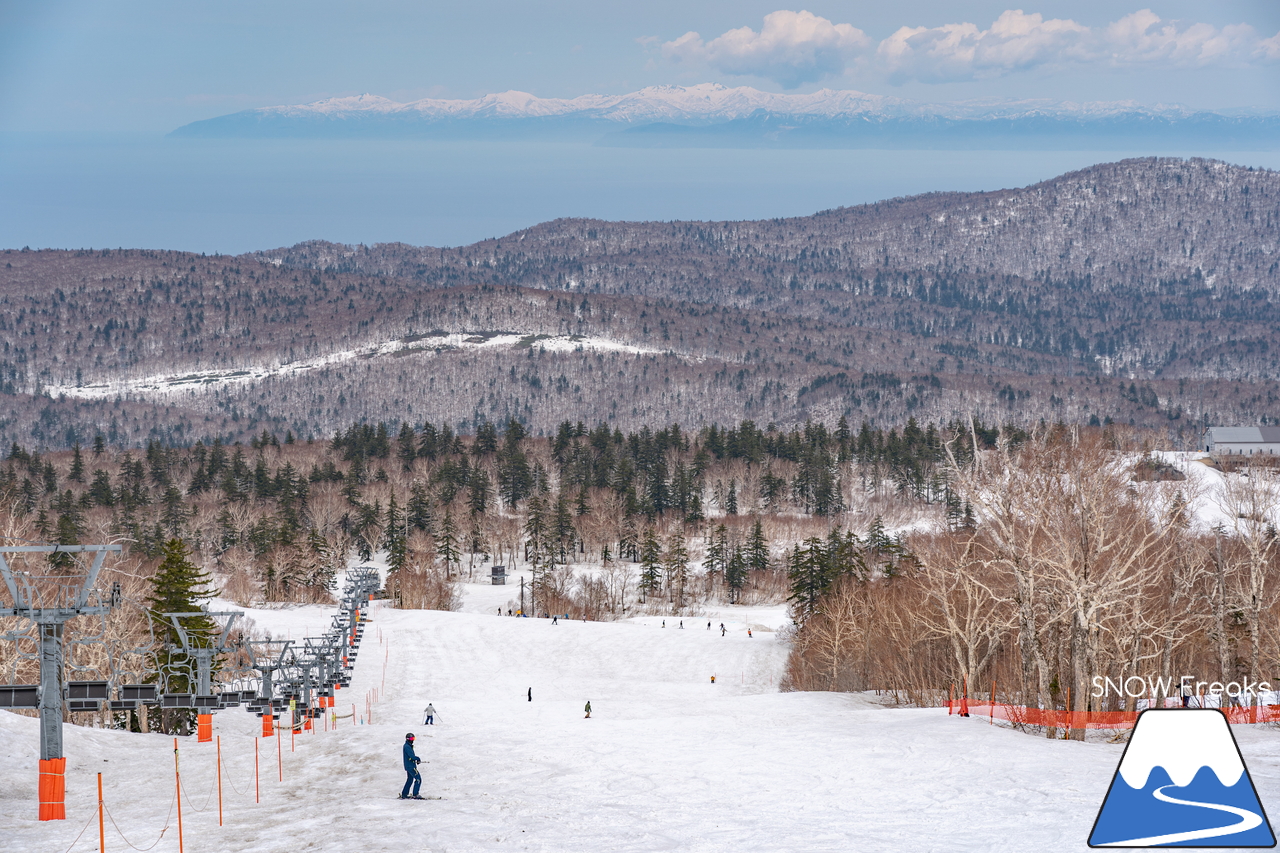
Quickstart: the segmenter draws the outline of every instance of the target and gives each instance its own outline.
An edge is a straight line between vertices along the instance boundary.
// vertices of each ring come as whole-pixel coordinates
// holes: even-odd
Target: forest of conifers
[[[1137,432],[1044,425],[1028,430],[956,423],[883,430],[840,422],[833,430],[816,423],[786,430],[746,422],[689,433],[676,426],[633,431],[563,422],[552,437],[531,437],[516,420],[464,435],[430,424],[354,425],[323,442],[264,432],[249,443],[118,448],[98,437],[87,446],[43,454],[13,445],[0,467],[4,536],[61,543],[124,541],[127,553],[104,578],[121,582],[130,601],[145,601],[166,542],[182,539],[225,598],[242,605],[327,600],[334,576],[352,560],[384,559],[391,565],[385,593],[403,607],[456,608],[459,581],[486,579],[492,564],[534,573],[528,611],[602,620],[643,613],[695,615],[708,603],[789,602],[794,624],[787,686],[798,689],[895,691],[904,701],[935,702],[952,683],[1015,696],[1031,704],[1098,708],[1088,689],[1091,676],[1149,671],[1204,674],[1224,681],[1278,672],[1275,510],[1280,506],[1270,468],[1229,474],[1216,495],[1196,494],[1196,480],[1157,454],[1154,436]],[[1227,521],[1208,531],[1192,507],[1209,500]],[[115,632],[142,634],[122,611]]]

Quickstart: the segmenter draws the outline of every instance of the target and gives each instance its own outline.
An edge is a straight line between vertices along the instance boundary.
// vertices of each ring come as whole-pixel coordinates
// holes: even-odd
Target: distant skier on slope
[[[403,764],[407,775],[407,779],[399,798],[404,799],[425,799],[419,794],[422,779],[417,767],[420,762],[414,751],[414,743],[415,737],[413,733],[408,733],[402,750]]]
[[[424,725],[433,725],[433,719],[436,713],[433,704],[429,703],[424,712]]]
[[[588,699],[585,706],[585,718],[589,719],[591,716],[591,704]]]

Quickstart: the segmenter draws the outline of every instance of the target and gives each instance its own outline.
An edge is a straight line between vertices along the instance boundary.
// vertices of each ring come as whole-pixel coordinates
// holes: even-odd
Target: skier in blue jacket
[[[422,779],[417,767],[420,762],[414,751],[414,742],[415,738],[412,733],[407,733],[403,749],[403,762],[407,775],[407,779],[399,799],[424,799],[419,795]]]

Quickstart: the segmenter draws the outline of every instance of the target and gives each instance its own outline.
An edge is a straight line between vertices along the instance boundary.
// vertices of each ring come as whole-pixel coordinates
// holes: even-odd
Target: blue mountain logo
[[[1268,848],[1276,846],[1276,840],[1224,714],[1215,709],[1150,709],[1140,715],[1087,842],[1090,847],[1197,847]]]

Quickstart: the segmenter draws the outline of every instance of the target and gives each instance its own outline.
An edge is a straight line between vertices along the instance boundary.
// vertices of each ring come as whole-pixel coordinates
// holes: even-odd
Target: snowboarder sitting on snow
[[[407,774],[407,779],[399,799],[425,799],[419,795],[422,779],[417,767],[420,762],[414,751],[414,742],[415,738],[412,733],[407,733],[402,752],[404,768]]]

